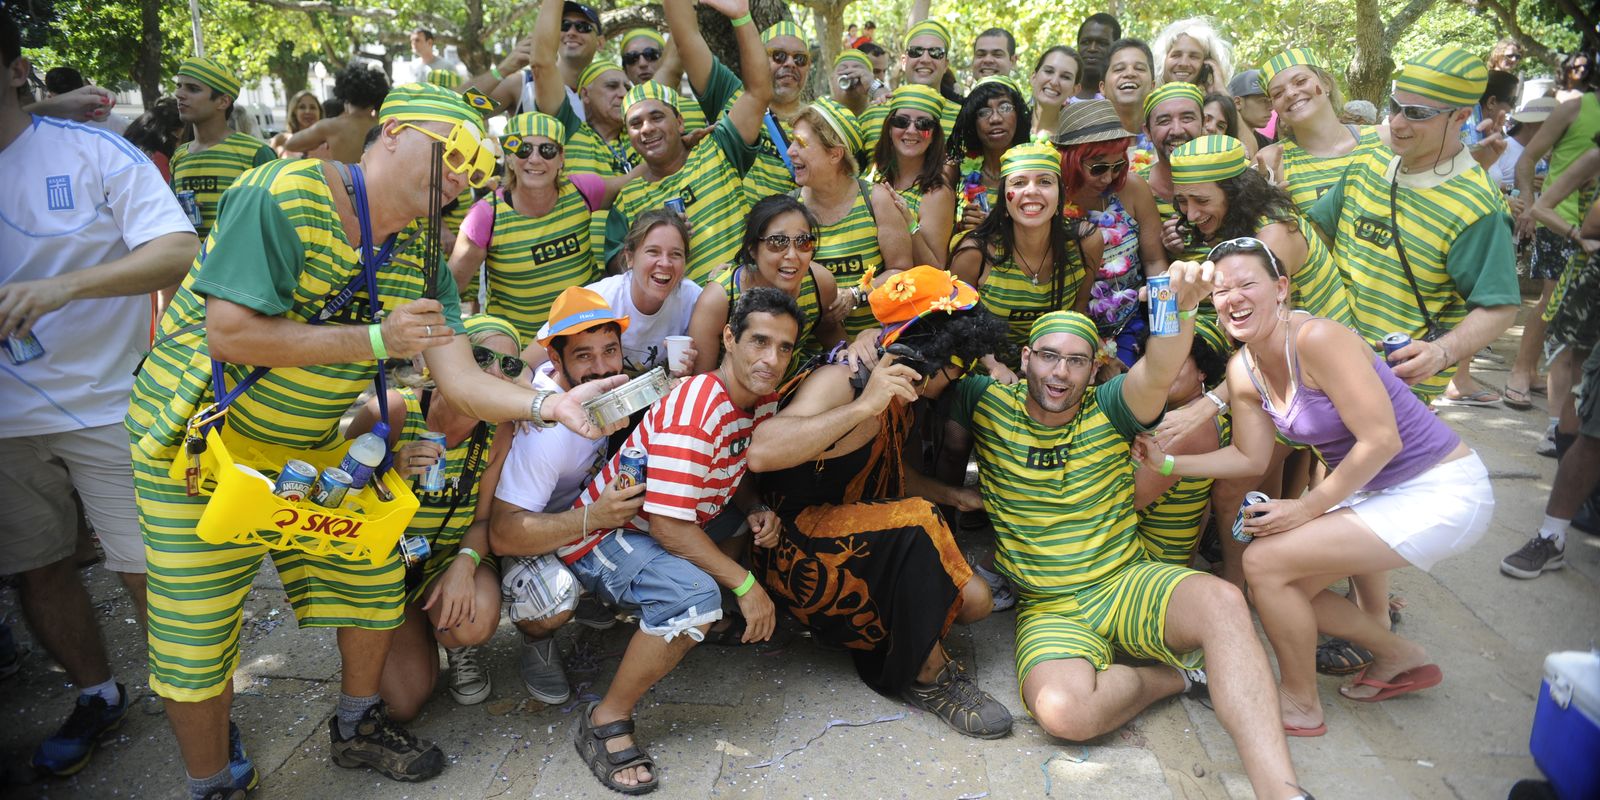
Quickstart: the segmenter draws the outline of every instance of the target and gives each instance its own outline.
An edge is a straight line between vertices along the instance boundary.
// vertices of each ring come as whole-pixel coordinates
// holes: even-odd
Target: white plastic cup
[[[669,371],[676,371],[686,369],[691,365],[687,364],[688,351],[692,345],[692,337],[685,335],[663,337],[667,352],[667,360],[669,367]]]

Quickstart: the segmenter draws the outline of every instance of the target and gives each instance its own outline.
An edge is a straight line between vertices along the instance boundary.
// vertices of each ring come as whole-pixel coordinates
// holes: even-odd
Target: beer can
[[[840,90],[847,91],[857,85],[857,77],[850,75],[842,75],[837,78],[837,83]]]
[[[38,358],[45,354],[45,350],[32,332],[23,336],[9,335],[5,342],[5,348],[13,364],[19,365]]]
[[[336,467],[330,467],[323,470],[320,477],[310,493],[310,500],[317,505],[327,508],[339,508],[343,503],[351,483],[351,476],[346,472]]]
[[[1148,277],[1147,282],[1147,292],[1149,312],[1149,331],[1152,336],[1165,337],[1176,336],[1180,331],[1180,323],[1178,317],[1177,299],[1170,286],[1170,276],[1164,274]]]
[[[1412,340],[1410,336],[1401,332],[1394,332],[1388,334],[1380,341],[1385,355],[1385,359],[1387,362],[1395,352],[1411,344]]]
[[[179,204],[191,224],[197,228],[203,224],[203,217],[195,191],[180,191],[175,193]]]
[[[680,197],[672,197],[664,201],[664,207],[682,216],[686,216],[687,214],[685,201]]]
[[[1270,500],[1266,494],[1258,491],[1251,491],[1246,494],[1232,528],[1232,535],[1235,540],[1246,545],[1254,540],[1254,536],[1243,530],[1243,523],[1247,516],[1255,516],[1247,513],[1251,506]]]
[[[626,447],[620,451],[618,475],[616,483],[619,488],[626,488],[644,483],[646,478],[647,453],[641,448],[635,447]]]
[[[427,560],[431,553],[431,547],[426,537],[413,535],[404,535],[398,545],[399,553],[407,569],[419,567]]]
[[[441,453],[440,457],[419,476],[417,485],[421,490],[430,492],[443,491],[446,487],[445,473],[447,462],[445,454]],[[427,431],[420,436],[421,440],[433,442],[439,445],[442,451],[447,451],[446,437],[443,433]]]
[[[301,501],[310,495],[318,477],[318,472],[312,465],[302,460],[292,459],[285,464],[274,485],[273,493],[277,496],[295,502]]]

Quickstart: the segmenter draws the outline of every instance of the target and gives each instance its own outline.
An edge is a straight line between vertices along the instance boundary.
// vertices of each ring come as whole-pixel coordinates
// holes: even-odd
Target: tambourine
[[[596,427],[605,428],[615,422],[627,419],[636,412],[646,408],[669,393],[671,386],[670,378],[664,366],[659,366],[634,378],[623,385],[604,393],[585,403],[584,408],[589,419]]]

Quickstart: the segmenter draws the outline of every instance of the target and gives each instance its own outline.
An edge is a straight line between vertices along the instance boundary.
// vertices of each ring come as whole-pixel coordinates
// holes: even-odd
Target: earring
[[[1291,313],[1285,304],[1285,298],[1279,297],[1278,302],[1277,317],[1280,322],[1288,322]]]

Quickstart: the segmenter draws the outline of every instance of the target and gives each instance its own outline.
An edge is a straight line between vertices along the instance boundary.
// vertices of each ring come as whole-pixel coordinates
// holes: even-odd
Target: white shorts
[[[547,619],[576,608],[581,588],[573,574],[553,553],[537,556],[502,557],[502,599],[512,622]]]
[[[1335,508],[1348,507],[1396,552],[1413,565],[1426,571],[1439,561],[1471,547],[1487,530],[1492,519],[1494,501],[1486,467],[1474,450],[1465,457],[1439,464],[1422,474],[1396,486],[1374,492],[1358,492]]]
[[[75,488],[82,500],[86,516],[100,540],[107,570],[124,573],[146,573],[145,551],[134,499],[130,439],[124,426],[120,423],[58,433],[0,439],[0,507],[5,509],[4,521],[0,523],[0,574],[14,574],[46,566],[71,556],[77,547],[78,519],[71,493]]]

